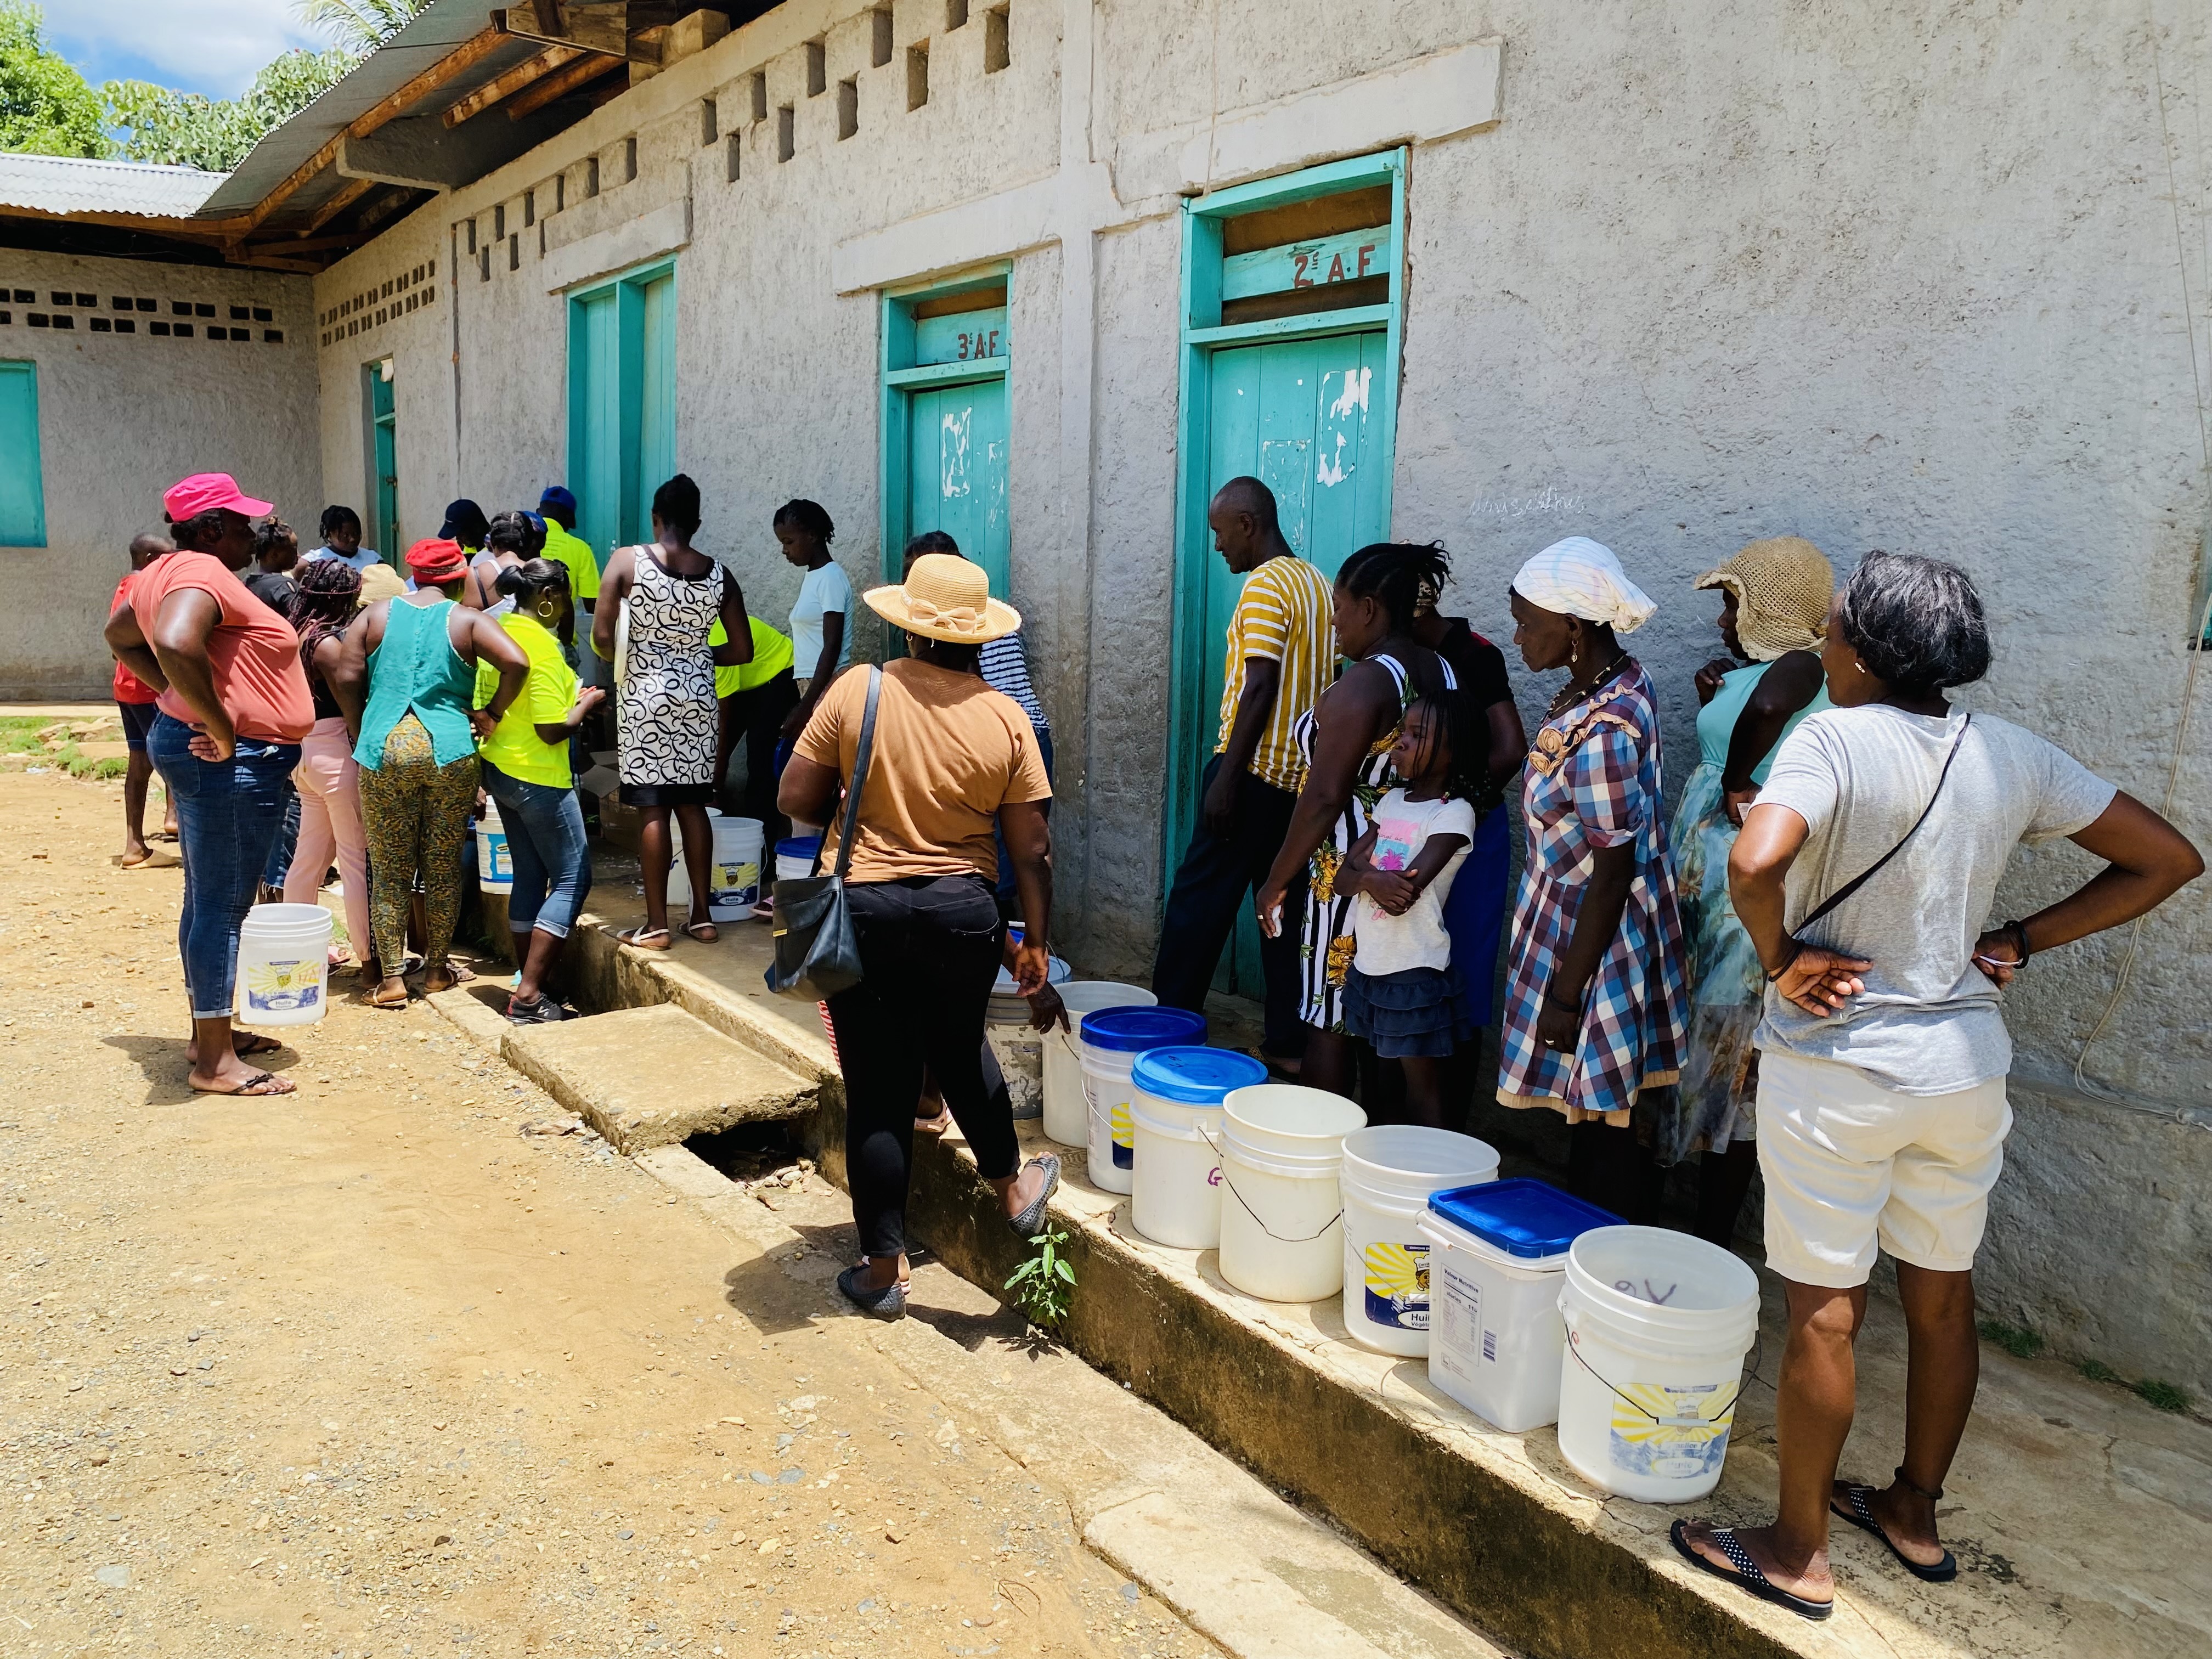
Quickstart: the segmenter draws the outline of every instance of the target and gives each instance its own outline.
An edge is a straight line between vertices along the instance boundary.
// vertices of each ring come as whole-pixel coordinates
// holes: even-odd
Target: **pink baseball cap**
[[[164,511],[171,522],[181,522],[208,511],[222,507],[251,518],[263,516],[273,512],[273,504],[243,495],[232,476],[226,473],[204,473],[187,477],[171,487],[163,496]]]

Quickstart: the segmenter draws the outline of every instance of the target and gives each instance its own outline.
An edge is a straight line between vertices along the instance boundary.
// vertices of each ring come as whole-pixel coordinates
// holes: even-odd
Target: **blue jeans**
[[[581,809],[574,790],[537,784],[512,777],[486,762],[481,770],[482,785],[498,806],[514,868],[508,904],[510,930],[519,933],[534,929],[565,939],[573,927],[592,883],[590,856]]]
[[[184,874],[179,942],[194,1020],[228,1018],[232,1012],[240,926],[255,901],[263,871],[283,824],[290,775],[300,761],[300,745],[239,738],[230,761],[205,763],[190,752],[192,728],[163,713],[155,722],[148,741],[151,759],[177,811]]]

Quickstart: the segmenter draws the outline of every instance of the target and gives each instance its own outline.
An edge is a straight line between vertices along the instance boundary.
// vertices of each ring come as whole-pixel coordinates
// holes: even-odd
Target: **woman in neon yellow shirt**
[[[500,571],[497,592],[515,605],[497,620],[529,659],[526,688],[480,748],[483,787],[497,804],[514,862],[508,919],[520,975],[506,1012],[515,1024],[550,1023],[567,1017],[556,1000],[543,993],[591,885],[590,854],[570,763],[570,738],[605,694],[597,687],[582,687],[564,657],[559,635],[570,625],[573,605],[568,569],[557,562],[539,557]],[[486,688],[479,673],[478,703],[486,700]]]
[[[741,737],[746,744],[747,775],[739,808],[742,815],[762,821],[770,856],[777,841],[789,835],[789,821],[775,811],[776,753],[781,724],[800,700],[793,678],[794,641],[756,616],[748,616],[754,650],[750,662],[714,671],[720,714],[716,779],[719,787]],[[726,643],[726,631],[718,620],[709,635],[710,646]]]

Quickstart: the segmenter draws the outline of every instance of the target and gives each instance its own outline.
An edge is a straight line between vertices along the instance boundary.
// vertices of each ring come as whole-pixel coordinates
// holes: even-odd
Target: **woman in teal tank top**
[[[1765,983],[1757,955],[1734,911],[1728,888],[1728,860],[1745,809],[1755,795],[1784,736],[1809,714],[1830,706],[1817,653],[1832,596],[1833,572],[1818,549],[1799,538],[1779,538],[1752,544],[1695,583],[1724,593],[1718,626],[1730,656],[1707,664],[1698,674],[1699,760],[1677,805],[1670,839],[1685,933],[1686,966],[1694,1006],[1679,1087],[1656,1126],[1655,1158],[1664,1165],[1701,1153],[1698,1235],[1726,1247],[1757,1163],[1753,1110],[1759,1059],[1751,1040],[1760,1015]]]
[[[331,683],[355,732],[363,823],[370,864],[370,917],[375,970],[363,964],[364,1000],[377,1007],[404,1007],[409,997],[404,977],[406,926],[416,875],[422,875],[425,908],[425,994],[447,989],[464,976],[447,958],[459,908],[465,842],[477,784],[477,738],[489,732],[525,688],[528,658],[492,617],[456,604],[469,572],[464,552],[454,541],[417,542],[406,556],[419,591],[367,606],[347,629],[340,671]],[[485,709],[471,708],[477,662],[498,671],[500,687]]]

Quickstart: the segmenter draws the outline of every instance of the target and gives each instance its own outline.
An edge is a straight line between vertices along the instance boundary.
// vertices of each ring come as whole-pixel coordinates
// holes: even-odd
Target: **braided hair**
[[[1490,742],[1486,711],[1478,707],[1470,688],[1441,688],[1419,694],[1407,705],[1406,718],[1409,720],[1415,710],[1425,711],[1431,733],[1440,732],[1449,755],[1445,787],[1445,795],[1469,802],[1483,811],[1492,792],[1488,773]],[[1421,756],[1417,770],[1425,770],[1435,741],[1432,734],[1428,750]]]
[[[1440,543],[1425,544],[1374,544],[1360,548],[1346,560],[1336,577],[1336,584],[1354,598],[1374,598],[1384,607],[1396,632],[1410,630],[1425,585],[1441,592],[1449,575],[1448,556]]]
[[[295,580],[295,589],[288,605],[288,618],[300,636],[301,661],[312,678],[314,673],[313,655],[322,641],[341,634],[356,612],[362,583],[361,572],[340,558],[316,558],[300,567]]]

